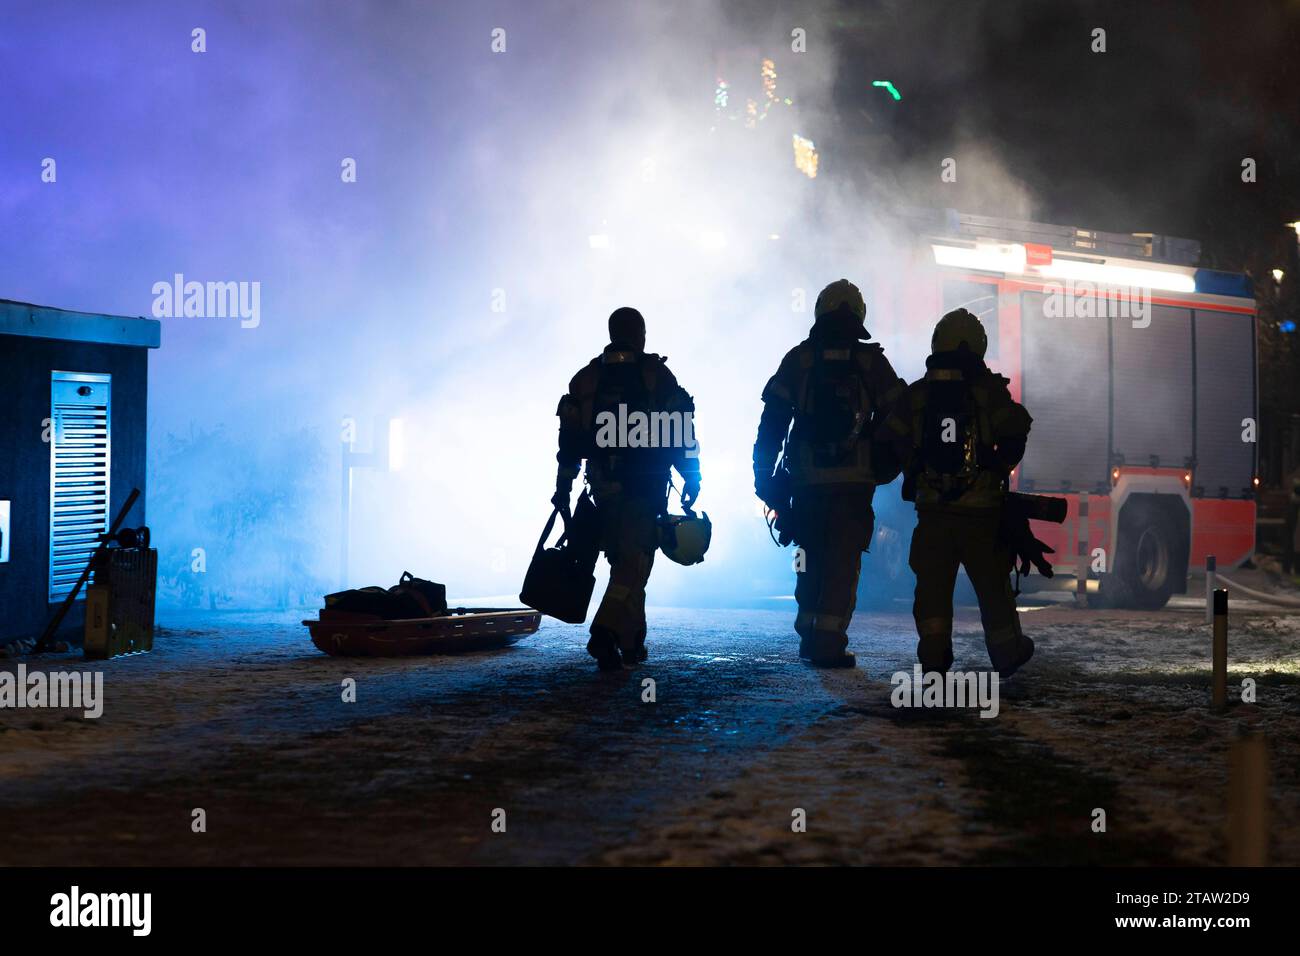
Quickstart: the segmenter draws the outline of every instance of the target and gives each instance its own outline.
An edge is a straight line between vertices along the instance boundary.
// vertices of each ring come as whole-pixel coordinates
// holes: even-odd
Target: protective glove
[[[1047,555],[1056,554],[1056,550],[1050,548],[1027,531],[1011,556],[1018,565],[1019,574],[1024,578],[1030,574],[1030,566],[1035,567],[1044,578],[1053,578],[1052,562],[1048,561]]]
[[[570,516],[570,503],[572,484],[572,479],[561,476],[556,479],[556,488],[551,500],[552,505],[559,510],[566,519]]]
[[[681,502],[684,510],[689,511],[693,509],[693,506],[699,495],[701,481],[699,475],[685,477],[681,494]]]
[[[1021,576],[1027,576],[1031,565],[1038,570],[1044,576],[1050,578],[1054,576],[1053,567],[1045,555],[1055,553],[1053,549],[1029,533],[1028,540],[1023,542],[1016,556],[1020,563],[1020,572]]]

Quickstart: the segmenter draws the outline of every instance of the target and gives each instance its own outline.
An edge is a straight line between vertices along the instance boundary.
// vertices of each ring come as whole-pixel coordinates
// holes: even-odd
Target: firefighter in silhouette
[[[1022,634],[1010,581],[1016,549],[1008,539],[1003,506],[1010,473],[1023,457],[1032,419],[1025,408],[1013,400],[1008,389],[1009,380],[991,371],[984,362],[988,339],[979,318],[962,308],[945,314],[935,328],[925,376],[908,386],[906,397],[887,418],[876,438],[894,443],[905,468],[903,499],[915,501],[917,520],[908,561],[916,576],[914,615],[919,638],[917,654],[924,671],[946,672],[952,664],[953,591],[959,566],[964,566],[978,599],[988,653],[994,667],[1005,678],[1030,659],[1034,642]]]
[[[872,501],[876,484],[890,482],[897,473],[880,474],[880,462],[873,463],[873,418],[899,400],[905,386],[876,343],[867,343],[866,308],[859,288],[843,278],[825,287],[815,303],[815,321],[806,339],[787,353],[762,393],[764,406],[752,455],[756,494],[776,515],[783,542],[791,538],[798,545],[795,630],[800,638],[800,656],[823,667],[853,667],[856,659],[847,650],[847,630],[854,611],[862,553],[868,549],[874,528]]]
[[[557,483],[552,503],[567,514],[573,484],[583,460],[600,521],[601,545],[611,568],[608,586],[591,625],[588,649],[601,670],[616,670],[646,660],[645,591],[659,539],[658,519],[666,510],[671,466],[683,478],[682,503],[688,510],[700,493],[700,471],[693,429],[693,401],[666,365],[666,358],[645,351],[646,324],[638,310],[625,307],[612,312],[608,322],[610,344],[574,376],[556,411],[560,419]],[[648,418],[654,413],[671,413],[651,420],[668,423],[652,443],[648,428],[637,429],[641,414]]]

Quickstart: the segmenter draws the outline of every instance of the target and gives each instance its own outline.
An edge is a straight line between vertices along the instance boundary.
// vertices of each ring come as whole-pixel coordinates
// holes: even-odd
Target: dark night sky
[[[890,134],[893,162],[935,169],[957,139],[979,139],[1035,194],[1037,218],[1112,231],[1153,231],[1202,239],[1208,253],[1236,245],[1238,236],[1300,218],[1300,96],[1295,92],[1300,45],[1300,4],[1264,2],[1020,3],[1013,2],[934,4],[884,2],[846,5],[838,20],[841,57],[835,93],[843,116],[864,119],[835,130],[837,142],[879,142],[882,129]],[[869,87],[871,79],[890,77],[905,95],[896,105]],[[1240,163],[1247,155],[1258,160],[1258,182],[1241,184]],[[1106,29],[1106,53],[1090,51],[1093,28]]]

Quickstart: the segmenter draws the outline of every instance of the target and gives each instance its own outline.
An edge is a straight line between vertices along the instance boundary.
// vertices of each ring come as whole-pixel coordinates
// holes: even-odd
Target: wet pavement
[[[1221,864],[1230,744],[1242,728],[1263,732],[1271,749],[1272,861],[1300,864],[1300,615],[1244,608],[1233,617],[1229,684],[1235,701],[1243,678],[1257,681],[1257,701],[1210,712],[1209,631],[1193,600],[1160,612],[1087,611],[1064,605],[1029,609],[1022,618],[1039,651],[1023,672],[1001,687],[998,717],[983,720],[975,710],[898,709],[892,706],[890,676],[913,665],[914,636],[908,608],[857,615],[850,634],[858,669],[821,672],[796,659],[791,611],[652,609],[647,663],[622,674],[600,675],[585,653],[583,628],[546,621],[539,633],[505,649],[462,656],[387,660],[329,658],[312,647],[298,613],[171,613],[150,654],[94,663],[69,654],[23,659],[28,668],[104,671],[106,702],[98,721],[70,711],[0,709],[0,864],[800,864]],[[987,668],[977,613],[959,612],[956,669]],[[1106,833],[1091,828],[1097,807],[1106,810]],[[346,678],[356,680],[356,702],[342,700]],[[194,810],[206,815],[206,832],[193,832]]]

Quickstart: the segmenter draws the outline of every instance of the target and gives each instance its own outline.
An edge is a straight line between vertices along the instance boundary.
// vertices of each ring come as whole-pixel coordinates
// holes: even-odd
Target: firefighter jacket
[[[558,462],[558,477],[571,480],[577,476],[582,460],[587,459],[589,475],[607,484],[616,483],[663,490],[671,465],[685,478],[699,476],[698,445],[694,431],[694,406],[692,397],[680,386],[661,355],[619,348],[611,344],[572,377],[567,393],[560,400],[557,411],[560,420]]]
[[[816,321],[807,339],[788,352],[762,392],[764,406],[753,451],[754,484],[760,495],[774,472],[777,457],[784,445],[784,459],[792,488],[832,487],[838,485],[869,485],[892,480],[896,472],[882,475],[873,464],[872,434],[883,411],[896,404],[906,385],[896,374],[878,344],[858,341],[864,331],[859,320],[852,329],[828,316]]]

